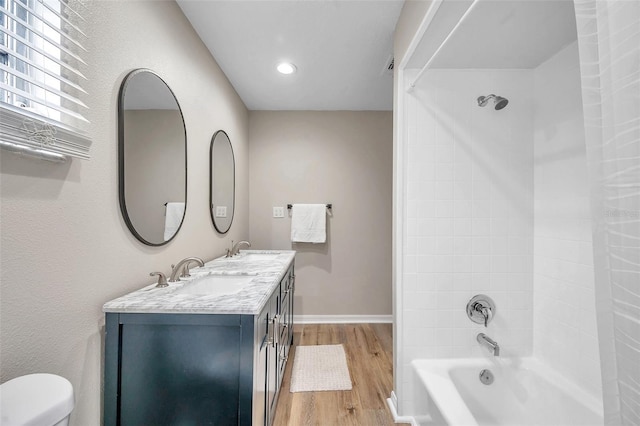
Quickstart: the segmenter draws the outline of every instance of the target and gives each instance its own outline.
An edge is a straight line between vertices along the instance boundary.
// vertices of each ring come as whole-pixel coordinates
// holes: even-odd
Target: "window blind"
[[[82,31],[85,25],[86,7],[81,0],[0,0],[0,146],[14,152],[37,156],[54,161],[62,160],[67,156],[88,159],[91,142],[87,132],[89,122],[86,118],[88,107],[83,101],[87,94],[85,90],[86,78],[83,72],[87,65],[84,59],[87,52],[83,46],[88,36]]]

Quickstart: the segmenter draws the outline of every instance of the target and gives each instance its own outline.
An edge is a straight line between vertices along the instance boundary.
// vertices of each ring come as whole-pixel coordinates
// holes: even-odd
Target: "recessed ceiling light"
[[[295,73],[297,69],[295,65],[291,63],[283,62],[277,65],[277,70],[281,73],[286,75],[290,74]]]

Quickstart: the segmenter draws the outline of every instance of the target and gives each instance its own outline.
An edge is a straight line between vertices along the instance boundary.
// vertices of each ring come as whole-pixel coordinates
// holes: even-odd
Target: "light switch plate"
[[[216,217],[220,217],[222,218],[227,217],[227,207],[225,206],[216,206],[216,210],[215,213]]]
[[[284,207],[275,207],[274,205],[273,210],[273,217],[276,218],[284,218]]]

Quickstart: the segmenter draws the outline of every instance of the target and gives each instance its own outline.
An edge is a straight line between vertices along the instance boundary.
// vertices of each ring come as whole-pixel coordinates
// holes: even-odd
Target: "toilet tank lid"
[[[18,425],[31,426],[47,424],[53,425],[69,415],[74,407],[73,387],[67,379],[53,374],[43,373],[38,373],[17,377],[0,385],[0,422],[3,426]]]

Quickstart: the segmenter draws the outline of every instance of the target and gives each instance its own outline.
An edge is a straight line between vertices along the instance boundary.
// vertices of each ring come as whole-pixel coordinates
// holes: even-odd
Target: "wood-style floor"
[[[372,426],[381,425],[395,425],[386,402],[393,387],[392,370],[392,324],[315,324],[294,326],[294,345],[287,364],[277,405],[274,422],[276,426],[291,426],[314,425],[324,426],[345,425]],[[334,391],[290,393],[290,381],[296,346],[303,345],[329,345],[332,344],[344,344],[353,387],[351,391]]]

